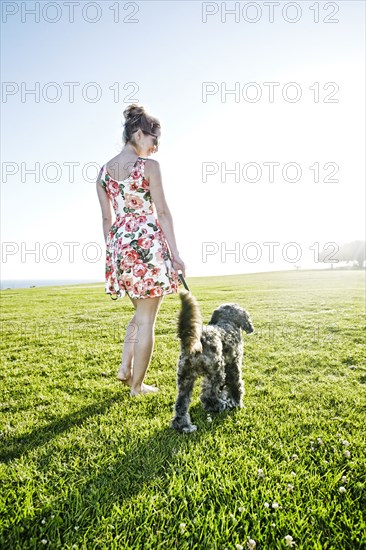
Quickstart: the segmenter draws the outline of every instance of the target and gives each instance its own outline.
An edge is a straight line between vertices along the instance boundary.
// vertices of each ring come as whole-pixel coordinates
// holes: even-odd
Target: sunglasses
[[[159,143],[159,138],[154,134],[144,131],[143,132],[144,134],[153,136],[154,138],[153,142],[156,147],[158,147]]]

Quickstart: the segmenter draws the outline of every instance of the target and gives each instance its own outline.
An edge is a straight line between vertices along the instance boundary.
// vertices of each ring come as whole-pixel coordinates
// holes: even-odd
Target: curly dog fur
[[[181,309],[178,321],[177,335],[181,341],[181,351],[178,363],[177,382],[178,394],[174,407],[175,415],[170,426],[181,432],[192,432],[198,428],[191,422],[188,410],[195,381],[199,376],[203,377],[200,400],[205,411],[220,412],[227,408],[242,407],[242,400],[244,389],[241,374],[244,347],[241,330],[251,334],[255,329],[247,312],[237,304],[233,303],[222,304],[214,311],[207,326],[202,326],[202,319],[198,304],[191,291],[179,293],[181,301]]]

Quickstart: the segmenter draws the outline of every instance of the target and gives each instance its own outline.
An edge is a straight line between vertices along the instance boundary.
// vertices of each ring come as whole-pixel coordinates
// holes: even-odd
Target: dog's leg
[[[242,400],[244,395],[244,385],[242,379],[242,373],[241,369],[242,357],[238,357],[237,360],[226,365],[226,372],[225,387],[224,391],[225,395],[225,399],[228,407],[233,408],[237,407],[241,408],[243,404]]]
[[[217,361],[210,369],[209,373],[205,377],[202,384],[202,389],[200,398],[203,408],[208,412],[222,412],[226,407],[226,403],[221,397],[222,389],[225,382],[225,373],[223,361]]]
[[[175,415],[170,425],[176,430],[182,432],[191,432],[196,430],[198,427],[191,423],[190,415],[189,415],[188,410],[196,377],[196,374],[190,367],[189,361],[181,365],[178,370],[177,380],[178,394],[174,407]]]

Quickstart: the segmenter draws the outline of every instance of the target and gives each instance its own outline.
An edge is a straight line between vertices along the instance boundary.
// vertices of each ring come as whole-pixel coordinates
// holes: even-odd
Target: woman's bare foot
[[[130,378],[126,379],[119,378],[117,375],[117,379],[124,384],[130,386],[128,387],[132,387],[132,375]]]
[[[134,388],[136,389],[131,389],[130,396],[144,395],[150,393],[155,393],[159,391],[159,388],[145,384],[142,384],[140,389]]]
[[[130,368],[122,367],[121,365],[119,373],[117,375],[117,379],[127,385],[132,386],[132,369]]]

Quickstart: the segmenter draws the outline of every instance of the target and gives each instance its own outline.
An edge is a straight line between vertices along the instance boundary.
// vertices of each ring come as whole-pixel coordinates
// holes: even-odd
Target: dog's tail
[[[179,314],[177,334],[181,341],[181,349],[187,353],[202,353],[202,345],[200,340],[202,333],[202,319],[198,304],[191,292],[181,291],[179,295],[181,300],[181,310]]]

